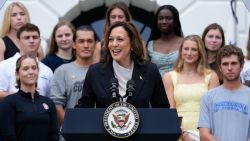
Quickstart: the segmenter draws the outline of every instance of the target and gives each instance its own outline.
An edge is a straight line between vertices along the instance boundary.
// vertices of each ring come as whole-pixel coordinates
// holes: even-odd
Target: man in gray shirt
[[[61,126],[64,118],[65,110],[67,108],[73,108],[77,104],[78,100],[82,95],[82,90],[85,77],[86,74],[90,65],[95,61],[92,60],[94,60],[93,56],[96,44],[96,38],[95,34],[93,30],[90,26],[82,26],[78,27],[75,34],[73,38],[74,41],[73,48],[75,50],[76,60],[70,63],[61,65],[60,67],[55,70],[51,86],[51,98],[54,102],[56,104],[56,108],[58,117],[59,126]]]
[[[201,100],[200,115],[199,119],[198,126],[200,133],[200,137],[202,141],[250,141],[250,131],[249,127],[250,117],[250,88],[243,85],[240,81],[240,73],[242,69],[244,62],[244,56],[241,49],[232,45],[228,45],[220,49],[217,55],[217,62],[219,70],[223,79],[223,84],[216,88],[210,90],[203,96]]]

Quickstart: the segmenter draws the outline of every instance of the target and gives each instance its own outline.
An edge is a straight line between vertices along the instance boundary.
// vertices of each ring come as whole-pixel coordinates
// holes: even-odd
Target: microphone
[[[118,100],[117,96],[119,91],[118,88],[118,79],[114,77],[114,79],[113,77],[110,81],[110,86],[111,84],[110,89],[110,91],[112,98],[114,102],[117,102]]]
[[[126,96],[127,94],[127,101],[132,98],[135,92],[135,82],[133,80],[129,80],[127,83]]]

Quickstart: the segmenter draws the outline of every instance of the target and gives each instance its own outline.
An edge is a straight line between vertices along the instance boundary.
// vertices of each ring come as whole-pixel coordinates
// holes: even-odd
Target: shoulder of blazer
[[[148,60],[145,64],[141,65],[140,65],[136,63],[135,62],[136,66],[135,64],[136,67],[141,69],[143,71],[153,71],[158,70],[156,65],[153,63],[149,61]]]
[[[133,77],[133,79],[138,76],[142,76],[142,75],[146,74],[146,73],[151,71],[151,67],[152,65],[151,64],[153,63],[147,62],[145,64],[141,65],[135,62],[134,63],[134,67],[132,79]]]
[[[113,69],[112,62],[110,62],[106,64],[101,62],[101,63],[92,64],[89,69],[92,73],[97,74],[105,75],[105,74],[109,73],[113,73],[114,72]]]
[[[97,63],[90,65],[89,70],[94,71],[99,71],[106,68],[106,65],[103,63]]]

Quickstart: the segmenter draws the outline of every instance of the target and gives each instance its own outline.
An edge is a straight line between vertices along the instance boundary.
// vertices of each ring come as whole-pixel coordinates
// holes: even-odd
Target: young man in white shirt
[[[40,37],[40,33],[39,29],[36,25],[28,23],[20,28],[18,32],[17,31],[17,36],[20,47],[20,53],[17,53],[12,57],[8,59],[1,62],[0,65],[0,101],[5,97],[10,94],[17,92],[16,83],[15,68],[16,70],[16,62],[19,57],[23,55],[37,56],[38,50],[40,46],[41,41]],[[38,80],[37,89],[41,95],[45,96],[49,96],[50,94],[50,82],[52,78],[53,74],[53,73],[50,68],[49,68],[45,65],[39,61],[39,76]]]

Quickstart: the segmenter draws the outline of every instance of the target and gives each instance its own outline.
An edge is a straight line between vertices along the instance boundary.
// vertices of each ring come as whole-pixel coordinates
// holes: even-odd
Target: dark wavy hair
[[[149,40],[149,41],[151,40],[155,40],[161,37],[161,32],[158,27],[157,25],[158,23],[158,16],[160,12],[161,11],[166,9],[167,10],[171,11],[172,15],[173,14],[175,26],[174,31],[175,34],[180,37],[183,37],[183,34],[181,25],[179,17],[179,13],[177,9],[174,6],[170,5],[162,5],[164,6],[160,6],[157,11],[154,17],[153,22],[152,28],[151,30],[151,34]]]
[[[105,42],[105,49],[107,50],[104,55],[104,56],[101,61],[105,63],[106,64],[113,60],[113,59],[108,48],[109,41],[109,37],[112,30],[117,27],[122,27],[127,33],[131,43],[131,59],[135,61],[137,63],[141,65],[145,64],[146,62],[143,51],[143,44],[139,33],[133,24],[128,22],[118,22],[116,23],[110,27],[105,35],[104,44]]]

